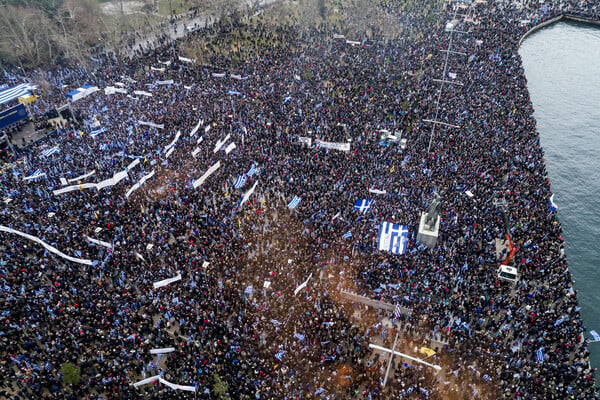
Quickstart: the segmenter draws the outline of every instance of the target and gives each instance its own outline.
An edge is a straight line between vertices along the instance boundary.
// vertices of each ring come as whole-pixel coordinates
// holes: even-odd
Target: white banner
[[[223,78],[224,78],[226,74],[224,73],[212,73],[212,77]]]
[[[98,185],[94,183],[83,183],[85,184],[67,186],[60,189],[54,190],[53,193],[54,195],[58,195],[69,192],[77,190],[81,190],[91,188],[98,188]]]
[[[132,385],[135,387],[137,387],[151,383],[157,380],[159,380],[160,376],[159,375],[155,375],[155,376],[150,377],[137,382]]]
[[[312,142],[312,139],[310,137],[306,137],[298,136],[298,139],[300,143],[305,144],[308,146],[311,146]]]
[[[295,295],[299,294],[297,293],[299,292],[307,286],[308,282],[312,276],[312,272],[307,279],[295,289],[294,294]]]
[[[178,273],[178,275],[172,278],[170,278],[159,281],[153,283],[153,287],[156,289],[157,288],[163,287],[168,285],[171,283],[178,281],[182,279],[180,273]]]
[[[41,177],[45,177],[46,175],[46,173],[37,173],[37,174],[29,176],[22,178],[26,181],[31,180]]]
[[[168,66],[172,63],[171,62],[170,60],[166,61],[163,61],[159,60],[159,63],[164,65]]]
[[[231,78],[238,80],[246,80],[249,78],[247,77],[243,77],[240,75],[233,74],[232,73]]]
[[[345,151],[350,151],[350,143],[339,143],[327,142],[316,139],[315,141],[317,146],[323,148]]]
[[[164,72],[165,70],[165,68],[156,68],[152,66],[151,67],[151,71],[153,71]]]
[[[191,386],[185,386],[172,383],[167,381],[162,378],[159,378],[159,381],[172,389],[177,390],[191,391],[195,392],[196,391],[195,387]]]
[[[86,239],[92,243],[106,247],[110,249],[113,249],[113,245],[110,243],[95,239],[88,236],[86,236]]]
[[[183,62],[192,63],[195,61],[191,59],[186,57],[179,56],[179,60]]]
[[[137,158],[129,164],[126,169],[128,171],[129,171],[139,164],[140,164],[140,160]]]
[[[225,150],[225,153],[228,154],[234,149],[236,148],[236,144],[232,142],[233,143],[229,144]]]
[[[127,199],[134,191],[138,189],[149,179],[154,176],[155,172],[154,169],[152,172],[144,176],[126,192],[125,196],[126,196]]]
[[[20,231],[7,227],[0,225],[0,232],[12,233],[26,238],[40,244],[49,251],[63,258],[73,262],[82,264],[87,265],[91,265],[93,261],[85,259],[81,259],[69,256],[63,253],[54,247],[46,243],[40,239],[36,237]]]
[[[173,152],[175,150],[174,148],[170,148],[167,152],[165,156],[165,158],[169,158],[169,157]]]
[[[204,183],[205,180],[220,167],[220,161],[217,162],[217,163],[212,166],[197,180],[193,182],[193,188],[195,189]]]
[[[160,129],[164,129],[164,124],[156,124],[152,122],[149,122],[138,120],[139,125],[144,125]]]
[[[181,133],[181,131],[177,131],[176,135],[174,139],[170,144],[166,146],[164,151],[166,152],[170,149],[176,144],[180,137]]]
[[[252,188],[246,192],[243,196],[242,200],[240,202],[239,207],[242,207],[245,202],[246,202],[253,193],[258,183],[259,182],[255,182]]]
[[[197,132],[203,122],[203,121],[201,118],[200,121],[198,123],[193,129],[190,134],[190,136],[194,136]]]
[[[217,142],[213,151],[213,153],[217,153],[220,149],[229,139],[231,135],[229,133],[225,138],[225,139],[217,141]]]
[[[175,82],[171,79],[167,80],[161,81],[157,81],[157,84],[160,85],[169,85],[174,83]]]
[[[154,95],[152,93],[145,91],[137,90],[133,92],[136,95],[141,95],[151,97]]]
[[[169,348],[163,348],[151,349],[150,352],[152,354],[163,354],[173,352],[175,351],[175,348],[171,347],[167,347]]]
[[[374,189],[369,189],[370,194],[371,193],[378,194],[386,194],[387,192],[382,190]]]
[[[85,179],[89,177],[94,175],[97,172],[94,170],[90,172],[79,176],[78,177],[67,180],[67,182],[74,182]]]

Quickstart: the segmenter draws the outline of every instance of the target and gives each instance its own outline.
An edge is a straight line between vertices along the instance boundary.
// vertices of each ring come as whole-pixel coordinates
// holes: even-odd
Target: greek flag
[[[292,97],[293,96],[289,95],[285,97],[283,103],[284,104],[288,103],[288,102],[292,101]]]
[[[352,233],[350,229],[349,231],[342,236],[343,239],[348,239],[352,237]]]
[[[254,286],[250,285],[249,286],[248,285],[244,291],[244,294],[248,295],[252,295],[253,293],[253,287]]]
[[[595,330],[591,330],[590,333],[591,336],[593,337],[594,341],[600,341],[600,336]]]
[[[536,361],[539,363],[543,362],[545,358],[545,356],[543,352],[543,346],[536,351]]]
[[[559,318],[555,321],[554,326],[556,327],[560,325],[561,323],[565,321],[565,318]]]
[[[305,337],[304,335],[299,333],[295,333],[294,336],[294,338],[298,339],[300,342],[304,341]]]
[[[99,146],[99,150],[104,151],[108,150],[108,144],[104,143],[106,144],[102,144]]]
[[[238,177],[234,184],[235,189],[239,189],[243,187],[247,180],[247,176],[246,175],[242,175]]]
[[[294,209],[298,206],[302,199],[301,197],[295,196],[294,197],[287,206],[290,209]]]
[[[283,357],[285,353],[285,352],[286,351],[282,350],[277,353],[276,353],[274,357],[278,359],[279,361],[283,361]]]
[[[93,137],[97,136],[97,135],[106,131],[106,128],[102,127],[100,129],[94,130],[90,132],[90,136]]]
[[[397,303],[395,306],[394,314],[395,318],[400,318],[402,314],[400,306]]]
[[[47,157],[53,154],[60,152],[60,148],[57,146],[44,150],[41,154],[41,156],[46,157]]]
[[[360,199],[355,202],[354,209],[355,209],[361,212],[366,213],[369,209],[371,205],[372,201],[372,199]]]
[[[258,173],[259,171],[257,167],[253,164],[250,168],[246,174],[249,178],[250,177]]]
[[[553,212],[557,211],[557,207],[555,203],[553,201],[554,194],[553,193],[549,199],[549,203],[550,201],[549,207],[550,211],[554,211]]]
[[[378,238],[378,249],[380,250],[387,251],[393,254],[403,254],[405,253],[408,240],[408,229],[404,226],[395,224],[388,222],[383,222],[380,227]]]

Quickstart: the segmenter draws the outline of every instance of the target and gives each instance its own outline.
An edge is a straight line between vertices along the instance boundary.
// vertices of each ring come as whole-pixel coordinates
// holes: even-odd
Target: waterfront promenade
[[[424,10],[401,11],[388,3],[376,4],[411,30],[401,43],[381,40],[376,29],[371,38],[334,39],[334,32],[240,22],[219,39],[220,49],[234,38],[246,40],[245,57],[233,68],[230,55],[213,55],[210,69],[181,58],[178,49],[204,35],[218,35],[214,25],[124,64],[105,59],[92,71],[68,64],[48,71],[32,71],[19,79],[44,79],[53,86],[36,105],[37,111],[66,102],[66,92],[85,83],[124,89],[126,93],[97,92],[70,105],[82,118],[19,155],[17,164],[0,175],[3,204],[0,224],[39,239],[61,251],[62,255],[8,229],[2,230],[0,338],[0,385],[6,393],[23,398],[56,398],[185,399],[195,395],[165,382],[195,388],[197,398],[214,399],[226,381],[231,398],[284,399],[471,399],[596,399],[594,375],[587,362],[588,350],[563,247],[560,224],[549,202],[551,192],[518,50],[519,39],[532,27],[519,22],[532,13],[492,1],[474,3],[459,20],[452,35],[454,57],[447,57],[450,35],[443,27],[457,13],[448,4],[438,22],[419,17]],[[416,242],[418,221],[436,192],[442,196],[440,235],[432,250]],[[495,242],[508,232],[515,244],[519,281],[514,285],[498,280]],[[392,222],[408,228],[408,244],[401,255],[378,250],[377,239],[382,222]],[[368,343],[391,347],[399,331],[398,350],[441,366],[442,372],[397,357],[385,389],[381,386],[387,363]],[[458,82],[445,88],[437,118],[460,128],[439,128],[428,152],[432,129],[427,122],[435,112],[440,79]],[[61,364],[68,362],[82,369],[80,383],[72,388],[61,383]],[[400,313],[349,302],[348,292],[398,306]],[[557,16],[569,3],[559,3],[536,12],[538,24]],[[401,133],[407,147],[380,139],[383,130]],[[366,210],[353,207],[364,198],[374,200]],[[158,358],[149,350],[174,348]],[[133,383],[153,377],[155,382],[134,387]],[[112,180],[103,188],[82,186]]]

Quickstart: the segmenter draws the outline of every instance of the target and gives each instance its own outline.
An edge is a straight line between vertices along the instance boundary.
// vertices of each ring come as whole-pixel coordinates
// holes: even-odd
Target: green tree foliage
[[[61,365],[62,378],[63,384],[76,385],[79,383],[81,371],[79,368],[75,368],[72,363],[66,362]]]
[[[216,396],[221,400],[229,400],[230,398],[228,391],[228,386],[226,382],[222,380],[220,376],[219,375],[215,373],[213,376],[214,382],[213,391]]]

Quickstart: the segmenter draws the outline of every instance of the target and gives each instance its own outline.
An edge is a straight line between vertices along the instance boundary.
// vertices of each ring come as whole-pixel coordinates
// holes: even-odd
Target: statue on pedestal
[[[427,209],[426,213],[425,222],[425,226],[430,230],[434,230],[437,219],[441,212],[441,198],[438,193],[434,193],[434,197]]]

